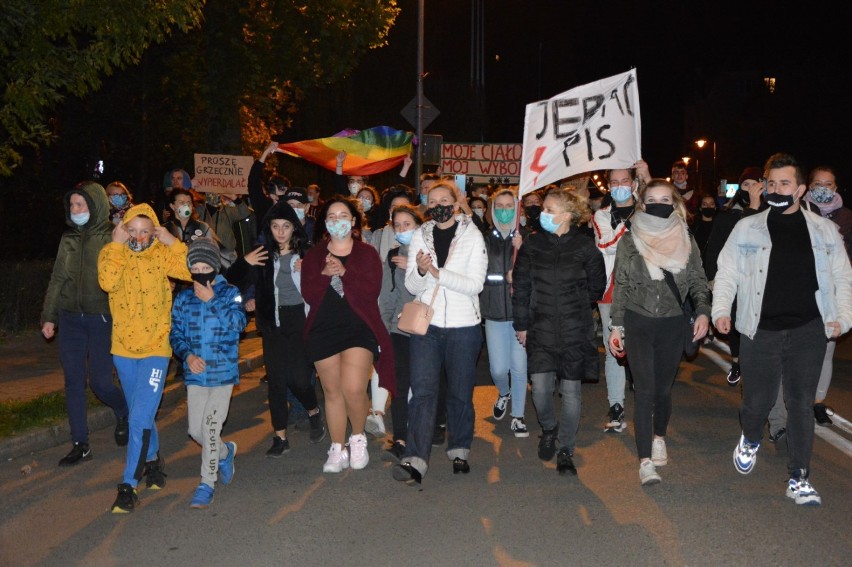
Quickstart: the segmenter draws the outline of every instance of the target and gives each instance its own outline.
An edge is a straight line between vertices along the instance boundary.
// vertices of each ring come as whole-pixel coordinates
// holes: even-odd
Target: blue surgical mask
[[[428,195],[426,194],[422,194],[421,193],[420,198],[421,205],[426,206],[428,202]]]
[[[810,200],[815,203],[819,203],[823,204],[831,202],[834,197],[834,192],[826,186],[817,185],[809,190]]]
[[[549,213],[545,212],[541,212],[539,216],[539,224],[541,225],[542,229],[550,233],[555,233],[558,229],[561,223],[554,223],[554,214]]]
[[[304,223],[305,217],[305,211],[303,208],[295,207],[293,209],[298,219],[301,223]]]
[[[116,194],[109,197],[111,204],[115,207],[120,208],[127,204],[128,199],[127,195],[123,194]]]
[[[617,203],[623,203],[629,200],[632,196],[632,188],[629,186],[615,186],[610,189],[610,193],[613,200]]]
[[[70,214],[70,218],[74,224],[80,227],[84,226],[90,219],[90,213],[87,211],[83,213],[74,214]]]
[[[347,219],[337,219],[335,220],[326,220],[325,222],[326,228],[331,237],[338,239],[344,239],[351,232],[352,226],[351,221]]]
[[[364,212],[369,212],[371,209],[373,204],[372,200],[364,198],[361,198],[360,201],[361,201]]]
[[[408,230],[410,231],[399,232],[395,233],[395,239],[401,244],[406,246],[409,245],[412,239],[415,229]]]

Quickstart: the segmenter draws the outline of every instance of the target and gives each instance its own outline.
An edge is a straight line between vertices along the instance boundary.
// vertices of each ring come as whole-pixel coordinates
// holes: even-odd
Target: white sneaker
[[[328,473],[337,473],[341,472],[350,466],[350,459],[348,450],[339,443],[332,443],[328,453],[328,458],[323,467],[323,472]]]
[[[384,421],[383,416],[372,412],[366,417],[365,431],[371,435],[378,438],[383,438],[387,434]]]
[[[652,449],[651,460],[655,466],[665,466],[667,463],[667,453],[665,441],[664,439],[655,437],[652,443]]]
[[[661,482],[661,476],[656,471],[655,464],[651,461],[643,461],[640,465],[639,475],[641,484],[644,486],[656,484]]]
[[[516,438],[529,438],[529,432],[525,423],[523,417],[513,417],[510,428]]]
[[[367,439],[364,433],[350,436],[348,445],[350,454],[349,466],[356,470],[364,469],[369,462],[369,455],[367,449]]]
[[[788,482],[788,487],[786,491],[786,496],[794,500],[797,505],[802,505],[817,506],[821,505],[821,498],[819,494],[811,485],[807,478],[791,477]]]

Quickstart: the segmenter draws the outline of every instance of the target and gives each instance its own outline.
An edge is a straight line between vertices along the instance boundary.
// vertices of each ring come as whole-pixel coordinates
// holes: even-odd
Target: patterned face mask
[[[828,187],[820,185],[815,185],[809,192],[811,201],[823,204],[831,202],[835,193]]]
[[[155,237],[152,236],[147,243],[143,243],[136,239],[132,237],[128,240],[127,244],[130,250],[134,252],[141,252],[151,247],[155,241]]]
[[[445,223],[453,217],[455,209],[455,205],[437,205],[426,210],[426,214],[438,223]]]

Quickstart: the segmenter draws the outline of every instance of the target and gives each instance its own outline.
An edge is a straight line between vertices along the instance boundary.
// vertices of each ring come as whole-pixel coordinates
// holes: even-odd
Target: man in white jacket
[[[735,227],[719,256],[712,310],[713,322],[721,333],[728,333],[731,325],[730,310],[735,296],[738,302],[736,328],[742,335],[740,362],[745,377],[740,415],[742,434],[732,457],[738,473],[748,474],[754,467],[766,420],[782,384],[788,412],[788,462],[789,478],[786,495],[800,505],[820,505],[821,497],[809,482],[809,466],[814,436],[813,403],[828,338],[838,337],[849,330],[852,322],[852,268],[835,224],[801,208],[799,202],[806,189],[804,174],[794,158],[785,154],[774,154],[765,165],[768,210],[741,220]]]

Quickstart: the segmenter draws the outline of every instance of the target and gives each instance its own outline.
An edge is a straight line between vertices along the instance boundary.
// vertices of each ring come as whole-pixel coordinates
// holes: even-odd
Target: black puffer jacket
[[[514,231],[506,238],[494,227],[484,233],[484,237],[488,259],[487,274],[483,289],[480,295],[480,306],[482,317],[494,321],[512,321],[512,310],[511,287],[507,281],[506,275],[512,268],[514,253],[512,238]]]
[[[514,328],[518,331],[527,331],[528,368],[530,373],[536,373],[556,371],[559,378],[574,380],[597,380],[598,358],[597,343],[592,315],[593,303],[602,296],[606,286],[606,276],[603,256],[596,247],[593,239],[572,229],[569,233],[559,236],[542,231],[531,234],[520,248],[513,273],[514,294],[512,299]]]

